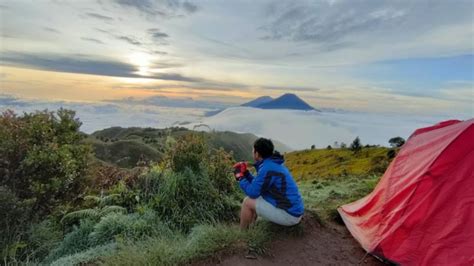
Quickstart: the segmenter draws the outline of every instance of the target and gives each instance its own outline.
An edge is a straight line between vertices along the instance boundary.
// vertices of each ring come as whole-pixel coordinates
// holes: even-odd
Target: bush
[[[170,229],[163,224],[153,211],[150,210],[141,215],[137,213],[127,215],[119,213],[112,213],[104,217],[94,226],[94,230],[89,237],[93,246],[107,243],[112,241],[119,237],[128,240],[136,240],[159,235],[164,235],[168,236],[172,233]]]
[[[376,156],[371,159],[371,163],[372,167],[371,168],[371,172],[375,174],[381,174],[385,172],[390,162],[386,157],[379,155],[380,156]]]
[[[390,146],[394,148],[398,148],[404,145],[405,143],[405,139],[401,137],[397,136],[399,137],[394,137],[389,140],[389,142]]]
[[[350,150],[354,152],[354,153],[358,153],[362,148],[362,145],[360,141],[359,137],[356,137],[353,142],[352,142],[350,146]]]
[[[20,201],[16,196],[9,188],[0,185],[0,211],[1,215],[0,222],[0,244],[1,260],[15,259],[21,248],[25,247],[25,243],[22,241],[29,225],[29,215],[31,210],[31,206],[30,202],[24,201]]]
[[[138,200],[140,204],[140,202],[147,203],[154,198],[154,197],[158,192],[161,185],[163,181],[163,171],[159,166],[155,165],[146,173],[142,175],[138,176],[136,181],[131,188],[138,192]]]
[[[204,160],[205,164],[203,166],[203,173],[208,175],[211,181],[213,186],[221,193],[225,194],[236,193],[237,184],[235,181],[233,174],[233,169],[232,167],[233,163],[231,154],[228,153],[221,148],[212,153],[209,160]]]
[[[31,252],[29,255],[38,260],[43,260],[48,254],[51,250],[55,248],[59,245],[63,238],[63,234],[61,230],[60,225],[53,221],[54,220],[47,219],[38,224],[32,226],[29,231],[28,242],[29,243],[28,248]]]
[[[387,155],[386,153],[387,157],[389,160],[395,158],[396,154],[396,151],[394,149],[390,149],[387,153]]]
[[[44,262],[49,263],[63,257],[92,248],[110,243],[113,243],[120,239],[122,241],[133,241],[142,240],[146,238],[155,236],[170,237],[173,233],[167,226],[163,224],[159,218],[153,210],[145,210],[142,214],[138,213],[129,214],[117,213],[110,213],[100,219],[97,223],[90,219],[81,220],[80,225],[74,227],[73,231],[66,235],[64,239],[57,248],[51,252]]]
[[[172,144],[165,158],[165,162],[170,169],[176,172],[184,171],[187,168],[192,169],[191,170],[196,172],[200,171],[201,163],[202,160],[209,157],[210,153],[209,149],[202,137],[196,134],[189,134],[184,136],[176,142]]]
[[[0,115],[0,185],[9,187],[20,200],[31,200],[33,213],[40,217],[48,214],[63,201],[70,201],[80,194],[87,179],[88,167],[91,151],[90,147],[80,143],[84,136],[79,130],[81,123],[75,116],[74,111],[59,109],[56,113],[47,111],[32,113],[26,113],[22,116],[18,116],[12,111],[8,110]]]
[[[74,226],[73,231],[67,234],[64,239],[61,243],[56,249],[52,250],[45,260],[44,263],[50,263],[64,256],[76,253],[87,249],[93,246],[90,242],[89,235],[94,231],[94,223],[90,220],[81,220],[80,226]]]
[[[229,198],[220,194],[218,190],[213,185],[209,178],[200,173],[193,172],[190,168],[180,172],[166,172],[163,183],[155,199],[154,207],[162,218],[167,220],[172,227],[187,231],[196,224],[205,223],[214,223],[220,220],[229,220],[235,217],[234,206]]]

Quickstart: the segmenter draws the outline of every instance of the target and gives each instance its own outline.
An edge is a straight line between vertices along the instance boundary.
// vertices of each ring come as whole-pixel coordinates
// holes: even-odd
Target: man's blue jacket
[[[282,209],[293,216],[298,217],[302,215],[304,211],[304,207],[302,199],[297,186],[288,169],[283,165],[284,161],[283,157],[276,155],[257,162],[255,165],[257,172],[257,177],[252,176],[250,173],[240,181],[240,186],[247,196],[254,199],[260,196],[275,207]]]

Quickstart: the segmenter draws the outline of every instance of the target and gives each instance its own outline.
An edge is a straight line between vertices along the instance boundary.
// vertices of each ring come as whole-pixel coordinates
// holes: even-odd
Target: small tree
[[[315,144],[311,145],[311,150],[314,150],[315,149],[315,145],[313,145]]]
[[[387,155],[386,153],[387,157],[389,160],[394,158],[396,155],[396,151],[394,149],[390,149],[387,153]]]
[[[347,147],[346,143],[342,142],[341,141],[340,148],[343,149],[347,148]]]
[[[329,150],[333,149],[332,148],[331,145],[328,145],[327,148]]]
[[[350,146],[350,151],[351,149],[354,153],[358,153],[362,148],[362,147],[359,137],[356,137]]]
[[[30,202],[32,209],[32,216],[41,216],[49,213],[62,202],[74,199],[84,190],[87,180],[91,151],[91,147],[82,142],[83,136],[79,130],[81,123],[75,116],[75,111],[60,109],[56,112],[40,111],[32,113],[25,113],[21,116],[17,116],[13,111],[7,110],[0,115],[0,184],[10,189],[20,201]]]
[[[389,140],[389,142],[390,146],[395,148],[400,147],[404,144],[405,144],[405,139],[401,137],[397,136],[398,137],[394,137]]]

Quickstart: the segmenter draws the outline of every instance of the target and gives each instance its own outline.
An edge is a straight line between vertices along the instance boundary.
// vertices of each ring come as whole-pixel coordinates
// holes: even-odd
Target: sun
[[[137,68],[137,70],[136,74],[140,75],[141,76],[148,76],[149,74],[149,68],[151,63],[151,59],[152,59],[150,55],[142,52],[134,52],[128,56],[129,62]]]

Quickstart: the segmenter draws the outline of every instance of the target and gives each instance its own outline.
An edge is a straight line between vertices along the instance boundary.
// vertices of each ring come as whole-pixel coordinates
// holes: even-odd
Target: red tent
[[[474,119],[462,122],[455,120],[446,121],[430,127],[418,129],[412,134],[388,168],[373,192],[358,201],[342,206],[338,210],[350,232],[366,251],[376,256],[401,265],[474,265]]]

